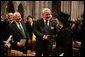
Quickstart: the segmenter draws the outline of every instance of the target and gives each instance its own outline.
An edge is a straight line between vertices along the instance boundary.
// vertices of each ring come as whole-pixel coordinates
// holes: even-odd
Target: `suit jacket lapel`
[[[53,26],[52,25],[52,23],[50,19],[49,21],[49,27]]]
[[[21,20],[21,24],[23,28],[24,32],[24,34],[21,33],[23,32],[20,32],[25,39],[26,37],[26,29],[25,25]]]
[[[40,23],[42,26],[42,28],[45,24],[43,18],[42,18]]]
[[[26,28],[24,23],[22,21],[21,24],[25,33],[26,29]]]
[[[20,35],[22,35],[23,36],[19,28],[18,28],[16,23],[14,23],[13,29],[14,27],[16,31],[20,33]],[[23,22],[22,25],[23,26]],[[24,28],[25,27],[23,27],[23,28]],[[25,31],[24,30],[24,32],[25,32]]]
[[[12,27],[21,34],[21,33],[16,23],[13,23],[14,26]]]

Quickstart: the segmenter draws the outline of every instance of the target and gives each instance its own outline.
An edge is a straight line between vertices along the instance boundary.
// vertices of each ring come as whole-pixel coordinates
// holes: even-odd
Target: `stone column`
[[[69,14],[70,14],[71,10],[70,12],[71,6],[71,1],[61,1],[61,11],[66,13]]]
[[[61,11],[63,12],[64,7],[63,6],[64,2],[62,0],[61,3]]]
[[[14,9],[16,11],[18,11],[18,7],[21,1],[13,1]]]
[[[79,9],[78,14],[78,16],[80,17],[82,13],[83,15],[84,9],[84,1],[79,1],[78,4],[79,2],[78,7],[78,11]]]
[[[8,7],[4,4],[1,4],[4,6],[1,6],[1,16],[5,17],[6,13],[6,7]],[[4,9],[4,10],[3,11],[3,9]]]
[[[40,1],[40,13],[39,11],[40,17],[42,17],[41,14],[41,12],[44,7],[44,1]]]
[[[29,14],[29,9],[28,11],[29,6],[29,2],[27,1],[22,1],[23,8],[24,14],[23,12],[24,21],[26,21],[26,18]]]
[[[49,7],[52,11],[52,1],[48,1],[48,9]]]
[[[40,3],[39,5],[40,1],[35,1],[35,18],[36,20],[39,19],[39,9]]]
[[[44,8],[44,1],[40,1],[41,3],[41,8]]]
[[[78,6],[77,1],[72,1],[71,12],[71,20],[73,21],[77,20],[77,18]]]
[[[48,2],[50,1],[45,1],[45,7],[48,7]]]
[[[71,1],[61,1],[61,11],[70,15],[71,15]],[[70,16],[69,19],[71,18]]]

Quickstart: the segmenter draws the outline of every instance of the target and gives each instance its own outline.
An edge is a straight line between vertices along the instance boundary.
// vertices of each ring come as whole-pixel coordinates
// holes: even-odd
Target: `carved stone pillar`
[[[84,10],[84,1],[72,1],[71,14],[71,20],[75,20],[74,21],[78,19],[78,17],[82,16],[80,15],[83,14]]]
[[[39,5],[40,1],[35,1],[35,16],[36,20],[39,19],[39,9],[40,3]]]
[[[66,13],[69,14],[70,14],[71,10],[70,11],[71,7],[71,1],[61,1],[61,11]]]

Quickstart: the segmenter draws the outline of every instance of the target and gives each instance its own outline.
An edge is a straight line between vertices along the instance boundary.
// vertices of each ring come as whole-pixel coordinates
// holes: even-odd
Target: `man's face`
[[[29,17],[27,21],[30,23],[32,23],[32,21],[33,21],[31,17]]]
[[[13,19],[13,15],[8,15],[9,20],[10,19]]]
[[[13,13],[8,13],[7,18],[10,20],[14,19],[13,18]]]
[[[14,18],[16,21],[20,21],[21,19],[21,15],[15,15]]]
[[[51,18],[51,13],[49,12],[44,12],[43,14],[43,18],[45,18],[47,20]]]

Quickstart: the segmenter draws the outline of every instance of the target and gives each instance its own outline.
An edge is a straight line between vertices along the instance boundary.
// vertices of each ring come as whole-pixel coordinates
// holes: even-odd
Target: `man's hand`
[[[44,39],[48,40],[48,36],[50,35],[44,35],[43,38]]]
[[[18,42],[17,41],[17,46],[21,47],[22,45],[22,43]]]
[[[3,42],[5,45],[7,41],[3,41]]]
[[[28,43],[31,43],[33,41],[30,39],[28,39]]]
[[[11,47],[11,44],[9,43],[6,42],[8,41],[3,41],[3,42],[5,45],[6,46],[9,48]]]
[[[7,46],[9,49],[11,46],[11,44],[9,43],[4,45]]]

